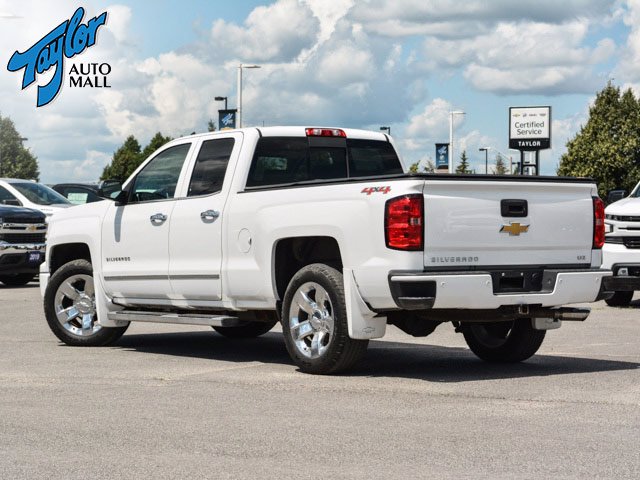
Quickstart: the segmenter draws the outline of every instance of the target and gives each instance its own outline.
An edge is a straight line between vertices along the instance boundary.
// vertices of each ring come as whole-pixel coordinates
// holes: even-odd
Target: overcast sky
[[[236,79],[238,63],[257,63],[263,68],[244,71],[243,118],[245,125],[343,126],[378,130],[380,126],[389,126],[406,163],[434,158],[434,143],[449,141],[449,110],[466,111],[454,121],[456,157],[465,148],[476,171],[484,172],[484,154],[477,149],[487,145],[515,158],[518,153],[508,150],[508,106],[550,105],[553,113],[552,149],[542,153],[542,173],[553,174],[566,143],[583,125],[595,93],[611,80],[619,86],[640,88],[640,0],[278,0],[274,2],[181,0],[103,2],[0,0],[0,114],[11,117],[39,161],[42,182],[95,181],[115,150],[128,135],[134,134],[143,145],[158,131],[173,137],[206,130],[207,122],[223,104],[213,100],[215,96],[228,96],[230,109],[236,106]],[[84,21],[108,11],[107,24],[99,31],[96,45],[65,62],[66,84],[53,103],[36,109],[36,86],[21,91],[22,72],[7,72],[7,63],[14,51],[24,51],[75,12],[80,5],[86,9]],[[109,63],[113,69],[107,80],[111,88],[70,88],[68,74],[72,63]],[[38,78],[39,85],[47,83],[54,69]]]

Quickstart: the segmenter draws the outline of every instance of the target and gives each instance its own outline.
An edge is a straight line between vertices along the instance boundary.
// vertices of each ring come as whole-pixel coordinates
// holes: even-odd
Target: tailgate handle
[[[501,213],[502,217],[526,217],[528,214],[528,204],[527,200],[519,199],[502,199],[501,202]]]

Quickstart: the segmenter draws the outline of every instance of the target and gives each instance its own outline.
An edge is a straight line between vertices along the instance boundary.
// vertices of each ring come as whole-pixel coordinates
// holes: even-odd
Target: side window
[[[188,152],[191,144],[181,144],[167,149],[162,152],[152,159],[138,174],[133,182],[129,197],[131,202],[141,202],[173,198],[182,167]]]
[[[360,177],[399,174],[403,173],[402,165],[393,147],[390,143],[381,141],[353,139],[348,139],[347,143],[349,151],[349,177]]]
[[[204,141],[197,158],[190,182],[187,196],[192,196],[205,195],[219,192],[222,188],[224,178],[228,162],[232,152],[235,140],[231,137]]]
[[[247,180],[247,187],[257,187],[290,183],[307,179],[306,171],[307,166],[308,143],[306,138],[290,137],[263,137],[258,142]]]
[[[21,202],[11,193],[5,188],[1,186],[0,187],[0,204],[17,205],[21,205]]]

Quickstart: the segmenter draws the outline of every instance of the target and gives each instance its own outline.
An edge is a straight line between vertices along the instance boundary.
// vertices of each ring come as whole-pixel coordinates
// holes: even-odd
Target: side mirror
[[[125,190],[123,190],[114,198],[116,206],[123,206],[127,204],[128,202],[129,192]]]
[[[22,203],[17,199],[6,199],[2,201],[3,204],[13,206],[22,206]]]
[[[627,191],[623,189],[618,189],[614,190],[610,190],[607,195],[607,204],[610,204],[622,199],[626,197],[627,195]]]
[[[105,198],[114,198],[114,194],[118,192],[122,191],[122,184],[119,180],[109,179],[110,180],[105,180],[101,183],[98,191],[98,195]]]

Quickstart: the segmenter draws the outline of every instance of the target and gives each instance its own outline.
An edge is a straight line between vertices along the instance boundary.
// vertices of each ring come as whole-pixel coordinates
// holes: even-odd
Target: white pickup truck
[[[605,301],[612,306],[627,306],[631,301],[636,290],[640,290],[640,182],[633,190],[629,196],[607,206],[605,212],[606,237],[603,249],[603,268],[612,270],[614,276],[607,280],[607,288],[614,291],[613,295]]]
[[[604,206],[593,182],[585,179],[405,174],[390,137],[378,132],[336,128],[266,127],[200,134],[174,140],[157,151],[132,174],[117,199],[78,206],[55,215],[50,223],[46,259],[39,273],[47,322],[59,339],[70,345],[105,345],[118,339],[132,321],[208,325],[227,337],[251,337],[267,333],[280,319],[287,349],[302,372],[331,373],[350,368],[364,355],[369,339],[382,338],[389,323],[414,336],[426,336],[442,323],[451,321],[477,356],[488,361],[518,362],[536,353],[548,329],[559,327],[562,320],[585,320],[590,309],[563,305],[596,301],[604,295],[603,279],[612,273],[599,268],[604,237]]]

